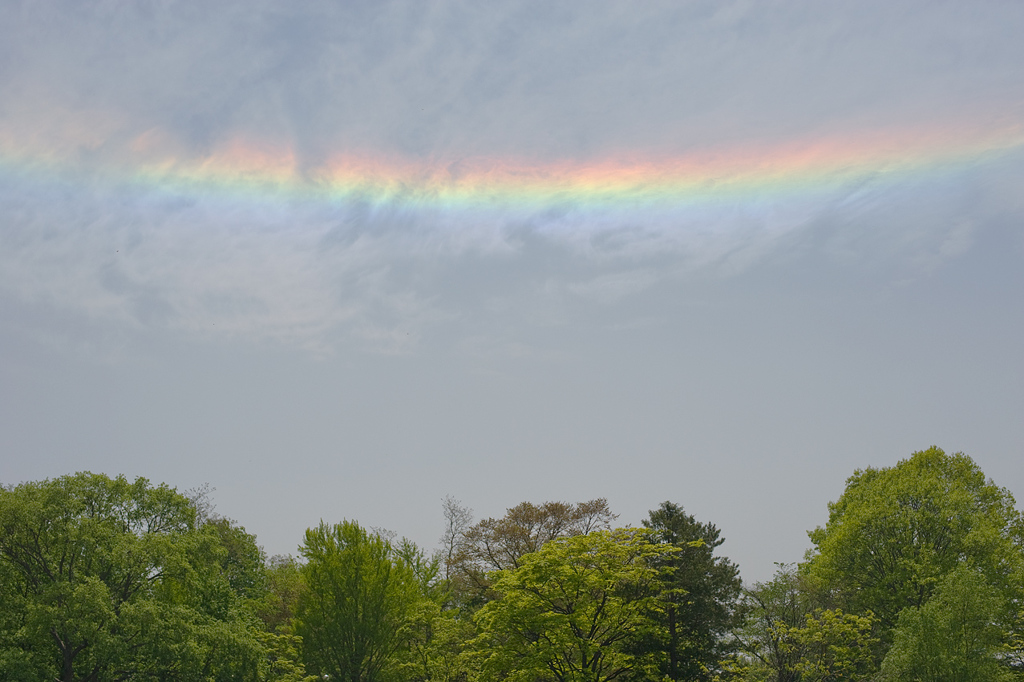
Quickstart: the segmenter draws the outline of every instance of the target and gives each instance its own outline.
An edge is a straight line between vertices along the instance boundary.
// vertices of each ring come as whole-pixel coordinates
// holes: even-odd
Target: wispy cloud
[[[474,315],[502,296],[564,297],[612,306],[682,272],[728,277],[770,260],[809,252],[838,261],[895,258],[912,271],[928,271],[967,250],[988,216],[1010,208],[1021,187],[1019,86],[1024,49],[1007,28],[1024,22],[1019,4],[991,5],[981,14],[953,5],[878,3],[827,11],[815,3],[779,6],[750,3],[654,3],[641,10],[597,3],[584,11],[546,4],[404,3],[283,5],[271,1],[128,6],[24,2],[0,26],[0,199],[0,292],[125,325],[175,330],[193,336],[261,339],[326,352],[340,335],[388,352],[407,351],[429,326]],[[446,270],[476,271],[457,302],[451,297]],[[496,268],[510,281],[545,283],[496,291],[486,281]],[[606,159],[667,159],[678,165],[607,166]],[[571,266],[545,273],[536,244]],[[338,158],[373,161],[346,169]],[[900,163],[922,172],[893,176]],[[991,147],[1005,154],[994,161],[981,153]],[[704,159],[684,168],[678,159]]]

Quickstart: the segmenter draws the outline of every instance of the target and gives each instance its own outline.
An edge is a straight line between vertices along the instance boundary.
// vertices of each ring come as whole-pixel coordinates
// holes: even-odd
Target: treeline
[[[737,566],[718,552],[722,539],[714,524],[699,521],[671,501],[658,506],[638,527],[621,527],[604,499],[578,503],[519,504],[500,518],[474,521],[471,511],[449,497],[443,503],[445,525],[439,549],[430,554],[410,541],[345,520],[308,529],[296,557],[266,557],[252,535],[235,522],[212,514],[208,495],[87,473],[0,488],[0,680],[197,680],[394,682],[734,680],[748,682],[822,682],[838,680],[988,681],[1024,679],[1024,524],[1010,493],[989,481],[969,457],[930,448],[888,468],[859,470],[850,477],[825,526],[809,532],[814,546],[801,564],[783,565],[769,582],[743,586]]]

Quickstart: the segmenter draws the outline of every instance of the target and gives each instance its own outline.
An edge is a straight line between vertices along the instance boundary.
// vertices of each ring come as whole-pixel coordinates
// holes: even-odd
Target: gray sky
[[[350,517],[433,546],[442,529],[441,498],[452,494],[486,518],[524,500],[608,498],[623,523],[635,523],[666,499],[719,526],[746,580],[767,579],[775,561],[796,561],[856,467],[889,465],[930,444],[971,455],[996,483],[1024,496],[1024,295],[1024,42],[1024,4],[1017,2],[290,3],[250,0],[234,2],[8,2],[0,11],[0,479],[9,484],[88,469],[192,487],[209,482],[220,513],[242,522],[271,553],[293,553],[309,525]],[[774,164],[780,149],[826,140],[856,150],[881,136],[904,151],[913,170],[893,174],[884,163],[843,182],[816,178],[783,192],[752,186],[723,202],[609,210],[573,193],[552,205],[475,210],[417,201],[263,196],[249,186],[225,190],[139,179],[139,164],[156,159],[192,169],[243,139],[252,148],[289,151],[302,178],[345,153],[457,170],[465,159],[584,165],[605,159],[748,155]],[[991,133],[1001,140],[983,153],[963,152],[964,141]],[[929,130],[924,151],[908,143]]]

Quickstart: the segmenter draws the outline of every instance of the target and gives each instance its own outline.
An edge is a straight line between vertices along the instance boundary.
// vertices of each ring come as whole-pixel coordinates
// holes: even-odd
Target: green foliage
[[[800,654],[794,668],[802,682],[838,682],[842,680],[861,679],[868,677],[873,665],[873,646],[876,640],[872,636],[874,619],[870,613],[864,616],[843,613],[840,609],[817,609],[811,614],[807,614],[803,626],[784,634]]]
[[[487,518],[468,528],[468,511],[461,509],[451,500],[446,501],[446,515],[450,523],[445,535],[446,573],[456,594],[454,601],[471,611],[492,598],[490,577],[491,572],[518,568],[523,557],[537,551],[547,543],[558,538],[583,535],[597,529],[609,529],[616,516],[610,512],[604,497],[572,505],[562,502],[547,502],[540,505],[524,502],[508,510],[505,516],[499,519]],[[456,527],[463,528],[457,535],[453,532]]]
[[[195,510],[188,499],[164,485],[153,487],[142,477],[131,483],[125,479],[84,473],[0,490],[0,612],[0,678],[66,680],[150,678],[155,679],[255,679],[259,671],[259,649],[221,569],[225,551],[215,533],[197,526]]]
[[[900,615],[893,645],[883,663],[882,672],[885,679],[913,682],[998,682],[1015,679],[1002,660],[1008,633],[1001,625],[1005,618],[1007,606],[998,589],[989,584],[979,572],[963,565],[950,572],[940,583],[931,599],[921,607],[905,609]]]
[[[264,553],[256,542],[256,538],[246,532],[245,528],[226,518],[214,518],[206,521],[203,525],[205,529],[215,535],[224,551],[219,563],[223,574],[234,594],[248,601],[262,600],[266,595],[268,588]]]
[[[270,633],[291,634],[301,592],[304,587],[300,564],[292,556],[274,556],[265,564],[264,577],[267,587],[262,599],[256,605],[256,613]]]
[[[744,590],[741,605],[744,617],[742,624],[735,632],[735,647],[741,652],[727,667],[734,677],[745,679],[762,679],[777,682],[795,682],[800,678],[797,668],[801,658],[799,647],[791,633],[800,628],[813,608],[800,576],[793,565],[780,565],[773,579]]]
[[[944,577],[965,561],[979,569],[989,583],[1002,590],[1019,590],[1024,542],[1024,525],[1009,492],[986,480],[978,466],[964,454],[947,455],[935,447],[915,454],[891,468],[858,470],[849,480],[841,499],[829,505],[830,515],[826,526],[809,533],[817,549],[808,566],[808,574],[831,593],[837,604],[854,613],[874,612],[881,621],[883,641],[891,641],[891,631],[904,608],[922,608]]]
[[[723,639],[737,620],[735,607],[742,585],[736,565],[724,558],[714,556],[715,551],[722,543],[719,530],[711,523],[702,524],[676,504],[665,502],[656,510],[651,511],[643,525],[651,530],[653,541],[673,546],[678,550],[667,559],[669,570],[663,572],[660,596],[664,609],[655,616],[657,624],[639,644],[638,651],[658,652],[661,672],[670,680],[709,680],[724,656]]]
[[[302,637],[304,656],[310,672],[346,682],[374,682],[388,678],[408,637],[409,622],[417,605],[423,598],[415,571],[396,555],[390,543],[378,534],[370,534],[355,522],[346,521],[332,526],[322,523],[316,528],[307,530],[300,552],[307,562],[301,567],[305,588],[298,603],[296,633]]]
[[[472,621],[464,617],[455,609],[443,609],[437,601],[425,600],[419,603],[410,620],[409,638],[398,672],[399,678],[408,682],[466,682],[471,674],[471,660],[466,654],[466,645],[477,633]]]
[[[313,682],[319,678],[307,674],[304,666],[301,661],[301,655],[300,651],[302,642],[299,636],[263,631],[258,631],[255,635],[263,650],[265,661],[265,675],[262,679],[268,682]]]
[[[499,597],[485,605],[475,616],[481,633],[474,643],[483,679],[528,682],[543,680],[598,682],[623,678],[628,674],[653,672],[650,659],[628,651],[632,636],[650,625],[651,614],[658,611],[659,572],[654,563],[678,551],[675,547],[651,543],[648,530],[626,528],[556,539],[519,558],[517,567],[493,573],[493,589]]]
[[[400,542],[393,548],[395,558],[411,569],[421,592],[423,596],[439,604],[443,603],[447,596],[447,587],[440,577],[441,564],[440,557],[435,555],[430,557],[413,542],[403,537]]]
[[[736,631],[735,644],[740,653],[725,667],[733,678],[745,680],[770,680],[774,682],[830,682],[835,680],[866,679],[872,669],[875,640],[872,633],[875,621],[871,614],[859,615],[843,613],[840,609],[824,609],[815,605],[813,596],[800,573],[791,565],[782,565],[772,580],[745,590],[743,596],[744,622]]]
[[[614,517],[603,498],[579,504],[520,504],[501,518],[472,523],[470,512],[450,497],[445,502],[446,528],[439,553],[431,557],[406,539],[395,543],[350,521],[307,530],[299,561],[287,556],[267,560],[254,538],[235,522],[214,516],[205,488],[190,499],[163,485],[85,473],[0,489],[0,679],[27,682],[125,680],[300,682],[328,679],[344,682],[631,682],[652,681],[835,682],[849,680],[916,682],[1006,682],[1024,678],[1024,523],[1009,492],[992,484],[968,457],[931,448],[889,468],[857,470],[830,511],[827,524],[809,534],[817,547],[800,567],[783,566],[772,580],[741,591],[737,567],[714,553],[722,542],[716,526],[698,521],[670,502],[651,512],[644,529],[609,529]]]

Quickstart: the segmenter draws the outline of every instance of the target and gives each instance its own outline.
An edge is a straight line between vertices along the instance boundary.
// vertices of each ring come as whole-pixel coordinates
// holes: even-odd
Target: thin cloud
[[[364,339],[368,347],[406,353],[434,325],[482,315],[502,297],[585,299],[611,305],[685,272],[724,278],[796,253],[846,262],[890,260],[923,274],[966,252],[990,215],[1014,211],[1021,182],[1019,81],[1024,50],[1011,27],[1024,24],[1019,3],[993,4],[983,13],[954,5],[872,3],[842,8],[752,3],[652,3],[643,10],[599,3],[584,10],[540,4],[405,3],[283,5],[268,1],[84,7],[77,3],[20,3],[0,28],[0,83],[7,94],[0,106],[0,291],[23,302],[37,301],[116,324],[178,331],[199,338],[246,338],[327,351],[338,338]],[[653,192],[662,179],[655,163],[632,186],[626,161],[608,170],[605,159],[706,159],[686,190],[709,195],[672,204],[679,187]],[[454,300],[443,270],[476,269],[476,282]],[[966,138],[983,140],[968,164],[946,158]],[[989,132],[1012,151],[1000,161],[982,158]],[[798,179],[789,185],[757,173],[766,159]],[[535,254],[551,251],[568,271],[539,272]],[[505,272],[506,292],[486,285],[495,269]],[[915,164],[929,172],[894,178],[893,169]],[[1000,191],[981,191],[998,167]],[[807,155],[824,139],[824,164]],[[815,182],[798,180],[806,156]],[[913,141],[931,127],[939,131],[926,144]],[[363,159],[353,172],[343,160]]]

